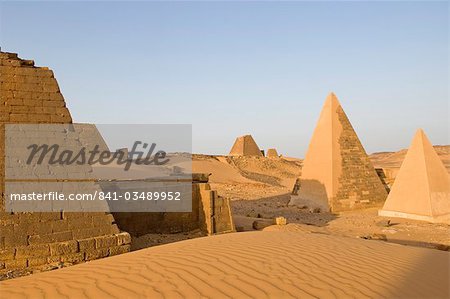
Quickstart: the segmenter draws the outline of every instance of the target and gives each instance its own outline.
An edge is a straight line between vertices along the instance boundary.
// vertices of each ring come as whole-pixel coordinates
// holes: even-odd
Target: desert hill
[[[375,168],[390,168],[388,169],[400,168],[402,162],[407,152],[407,149],[403,149],[395,152],[380,152],[374,153],[369,156]],[[441,159],[443,161],[444,165],[450,174],[450,145],[435,145],[434,148],[438,155]]]
[[[274,158],[270,158],[251,156],[236,156],[234,157],[228,156],[193,155],[192,162],[192,168],[193,172],[211,173],[210,180],[211,186],[218,191],[219,195],[230,198],[231,200],[240,199],[256,199],[283,194],[290,193],[295,182],[301,171],[301,160],[297,159]]]

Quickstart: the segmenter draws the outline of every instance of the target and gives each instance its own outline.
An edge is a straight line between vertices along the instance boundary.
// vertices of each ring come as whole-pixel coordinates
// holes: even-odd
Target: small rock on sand
[[[285,225],[287,224],[287,220],[286,218],[281,216],[282,217],[276,217],[274,220],[274,224],[279,225]]]
[[[375,233],[373,234],[362,236],[359,238],[370,240],[378,240],[387,241],[387,238],[385,234],[381,234]]]
[[[387,227],[391,226],[391,222],[388,218],[387,220],[382,220],[376,223],[377,226],[382,227]]]

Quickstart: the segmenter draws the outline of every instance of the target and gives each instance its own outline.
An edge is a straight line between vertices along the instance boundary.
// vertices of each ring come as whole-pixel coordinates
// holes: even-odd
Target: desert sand
[[[449,298],[448,282],[450,253],[365,240],[331,236],[291,229],[289,225],[282,231],[270,231],[230,234],[201,238],[149,248],[118,256],[95,261],[63,269],[1,282],[0,293],[2,298],[199,298],[246,298],[250,297],[267,298],[386,298]]]

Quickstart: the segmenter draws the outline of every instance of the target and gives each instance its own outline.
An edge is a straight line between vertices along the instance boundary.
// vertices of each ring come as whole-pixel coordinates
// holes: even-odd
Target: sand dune
[[[185,241],[146,249],[126,254],[58,270],[2,282],[0,286],[0,298],[198,298],[202,297],[217,298],[246,298],[250,297],[269,298],[385,298],[449,298],[448,282],[450,253],[441,251],[410,247],[380,242],[338,237],[314,233],[279,231],[266,231],[222,235]]]

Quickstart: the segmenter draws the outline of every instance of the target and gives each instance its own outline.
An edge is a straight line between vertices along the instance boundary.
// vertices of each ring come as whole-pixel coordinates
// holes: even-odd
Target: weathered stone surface
[[[49,256],[50,254],[49,244],[41,244],[39,245],[33,245],[21,247],[16,248],[16,258],[36,257],[37,256]]]
[[[335,95],[331,93],[326,100],[312,138],[303,164],[299,185],[294,188],[293,194],[298,194],[298,198],[293,199],[292,204],[301,203],[305,200],[313,201],[320,207],[334,211],[343,211],[378,206],[382,205],[387,196],[387,192],[383,185],[352,126]]]
[[[85,252],[85,254],[84,259],[87,261],[96,259],[106,257],[109,255],[109,248],[98,248],[100,249],[89,250]]]
[[[243,135],[245,136],[238,137],[235,142],[229,154],[231,156],[256,156],[260,157],[264,155],[262,153],[261,151],[251,135]]]
[[[71,241],[55,243],[54,244],[50,244],[50,254],[53,255],[63,255],[71,253],[75,253],[79,250],[78,243],[76,240],[71,240]]]
[[[274,220],[274,224],[279,225],[286,225],[287,223],[287,219],[284,217],[276,217]]]
[[[96,243],[94,238],[89,238],[91,239],[84,239],[78,240],[79,251],[84,252],[88,250],[94,250],[96,247]]]
[[[109,250],[109,256],[117,255],[120,254],[125,253],[130,251],[131,247],[130,245],[121,245],[123,246],[110,247]]]
[[[107,248],[116,246],[118,242],[117,237],[118,236],[113,235],[111,236],[106,236],[96,237],[95,240],[95,246],[97,249],[100,248]]]
[[[117,237],[117,245],[131,244],[131,238],[130,234],[126,233],[121,233],[116,235]]]
[[[12,270],[21,270],[25,273],[32,268],[52,263],[63,261],[71,263],[85,261],[85,251],[92,251],[87,255],[89,259],[105,256],[98,252],[94,253],[96,243],[94,237],[110,235],[115,241],[110,247],[117,247],[117,239],[113,235],[119,232],[112,215],[103,213],[10,213],[0,212],[0,267],[3,273]],[[52,71],[47,68],[34,66],[34,61],[19,59],[17,54],[0,52],[0,193],[4,193],[5,165],[4,132],[5,124],[14,123],[26,124],[47,123],[72,123],[72,119],[56,80]],[[122,236],[123,245],[129,244],[129,238]],[[0,201],[0,210],[4,209],[4,197]],[[110,252],[105,247],[106,255]],[[7,277],[2,275],[0,279]]]
[[[204,233],[208,235],[235,231],[233,220],[231,216],[231,211],[229,199],[224,198],[217,196],[217,192],[212,190],[208,183],[201,183],[194,181],[192,185],[192,212],[157,213],[145,212],[114,212],[113,214],[116,221],[121,230],[129,232],[133,236],[139,236],[151,233],[173,233],[186,232],[199,229]],[[207,176],[203,176],[202,181],[207,179]],[[119,236],[118,240],[119,244],[121,239]]]
[[[276,149],[274,148],[270,148],[272,149],[268,149],[267,152],[266,156],[270,158],[278,158],[279,156],[279,155]]]

